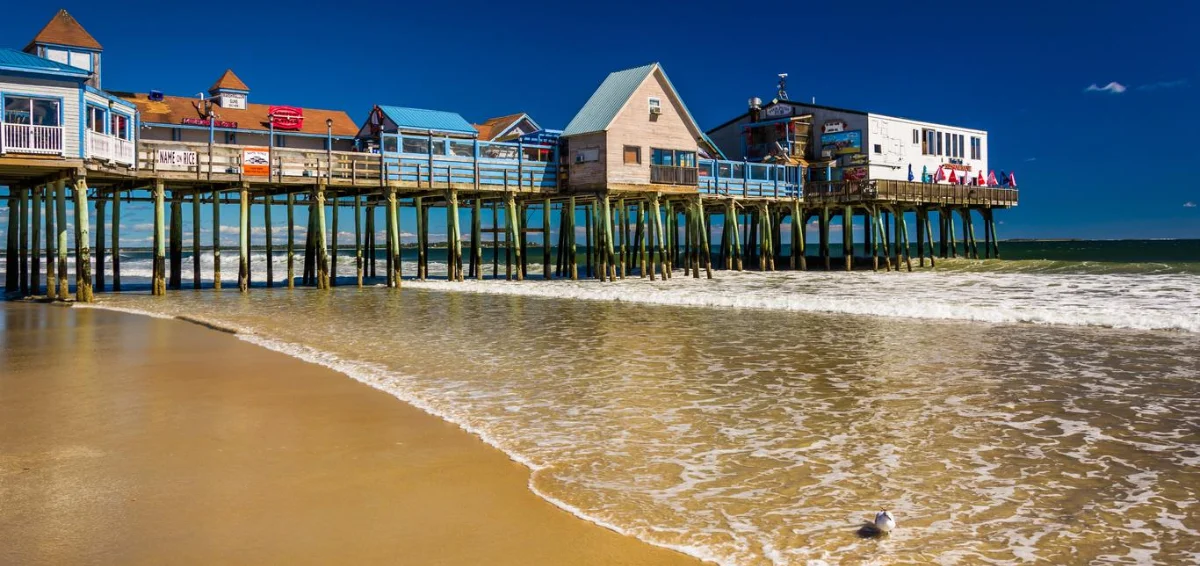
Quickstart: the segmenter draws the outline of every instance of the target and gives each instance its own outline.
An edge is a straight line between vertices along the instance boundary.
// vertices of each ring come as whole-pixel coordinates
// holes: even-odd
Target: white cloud
[[[1127,89],[1127,87],[1117,82],[1113,81],[1102,87],[1094,83],[1089,86],[1085,89],[1085,92],[1107,92],[1113,94],[1117,94],[1124,93]]]
[[[1188,84],[1187,80],[1179,79],[1181,80],[1163,81],[1141,85],[1135,88],[1140,91],[1150,91],[1164,89],[1175,88],[1185,86]]]
[[[1025,158],[1025,162],[1033,162],[1037,161],[1037,158],[1035,157]]]
[[[1188,201],[1183,204],[1184,209],[1185,208],[1196,208],[1197,204],[1196,203],[1192,201]]]

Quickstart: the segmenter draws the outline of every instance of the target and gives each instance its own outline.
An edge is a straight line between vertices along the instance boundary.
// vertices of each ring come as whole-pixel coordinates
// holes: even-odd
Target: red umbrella
[[[994,170],[990,170],[987,180],[987,186],[991,187],[995,187],[999,185]]]
[[[954,170],[952,169],[949,175],[948,181],[952,184],[956,184],[958,183],[958,179]]]
[[[984,186],[986,185],[986,181],[983,174],[982,170],[979,170],[978,173],[976,184],[979,186]]]
[[[934,183],[946,180],[943,168],[939,166],[934,176]]]
[[[1015,180],[1015,173],[1011,172],[1009,174],[1009,186],[1013,188],[1017,188],[1017,184]]]

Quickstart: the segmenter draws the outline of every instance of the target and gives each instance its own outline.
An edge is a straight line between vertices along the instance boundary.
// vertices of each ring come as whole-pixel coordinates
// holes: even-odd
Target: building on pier
[[[0,157],[15,163],[20,158],[31,164],[32,170],[65,165],[47,160],[83,160],[128,165],[133,163],[134,141],[136,135],[137,111],[134,105],[100,89],[102,46],[68,13],[61,9],[22,51],[0,48],[0,104],[4,108],[0,120]]]
[[[140,139],[198,144],[217,144],[317,150],[354,150],[358,125],[343,111],[304,108],[287,105],[250,103],[250,88],[231,70],[226,70],[208,90],[208,96],[175,96],[153,91],[143,93],[123,92],[118,95],[138,107],[141,117]]]
[[[974,180],[982,170],[985,178],[988,172],[986,131],[787,100],[774,100],[761,108],[753,99],[747,112],[708,131],[709,136],[733,159],[764,162],[786,156],[811,165],[811,181],[861,181],[865,180],[920,181],[923,169],[931,177],[939,167]],[[914,178],[908,178],[911,167]]]
[[[472,125],[478,132],[479,139],[486,141],[512,141],[544,129],[526,113],[519,113],[505,116],[490,118],[481,123]]]
[[[654,64],[612,73],[606,78],[564,130],[563,137],[568,148],[569,188],[576,191],[599,190],[623,190],[714,194],[734,197],[799,196],[800,169],[789,165],[772,165],[727,161],[723,152],[698,126],[679,94],[659,64]]]

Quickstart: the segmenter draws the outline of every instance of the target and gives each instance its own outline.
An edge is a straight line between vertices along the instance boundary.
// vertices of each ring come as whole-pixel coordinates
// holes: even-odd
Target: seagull
[[[893,516],[888,510],[882,510],[876,514],[874,521],[874,526],[881,532],[886,533],[895,528],[896,524]]]

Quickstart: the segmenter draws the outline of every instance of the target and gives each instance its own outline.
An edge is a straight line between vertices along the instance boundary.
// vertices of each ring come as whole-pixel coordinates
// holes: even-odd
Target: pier
[[[239,266],[235,284],[247,292],[253,279],[272,286],[328,288],[339,283],[335,257],[354,252],[356,285],[377,276],[376,251],[384,247],[386,286],[399,287],[405,278],[428,278],[431,213],[444,214],[449,280],[483,279],[485,234],[504,252],[504,279],[595,279],[713,277],[713,270],[839,269],[912,270],[914,247],[919,267],[947,257],[992,258],[1000,255],[994,212],[1018,205],[1016,188],[850,175],[858,164],[814,164],[802,158],[803,141],[788,129],[793,155],[773,160],[729,159],[724,148],[698,126],[658,63],[610,74],[562,133],[501,141],[481,139],[476,129],[455,113],[378,105],[359,126],[341,112],[248,104],[249,88],[230,70],[197,102],[155,93],[113,93],[99,89],[99,76],[40,57],[62,39],[38,36],[25,53],[5,49],[0,56],[18,74],[0,76],[0,93],[7,101],[0,130],[0,199],[7,203],[6,294],[92,301],[95,292],[120,292],[121,208],[124,203],[149,203],[153,210],[153,295],[182,288],[183,230],[192,231],[193,288],[201,287],[201,218],[209,218],[214,229],[211,250],[220,259],[220,204],[236,204]],[[261,206],[269,258],[283,220],[287,273],[275,273],[270,261],[260,270],[250,264],[251,210]],[[418,249],[416,273],[404,273],[401,251],[404,231],[414,230]],[[31,73],[62,92],[17,97]],[[294,241],[295,207],[306,208],[309,223],[305,242]],[[840,219],[843,265],[834,266],[830,232]],[[542,273],[529,274],[530,239],[538,240]],[[210,279],[218,290],[234,279],[216,261]],[[860,225],[867,257],[854,258],[854,225]],[[401,210],[413,209],[416,226],[401,226]],[[76,46],[99,62],[99,44]],[[809,222],[817,223],[817,241],[806,242]],[[353,242],[338,237],[353,225]],[[375,235],[378,222],[386,234],[381,243]],[[498,260],[493,260],[492,277],[500,277]],[[975,235],[981,225],[983,251]],[[104,271],[111,254],[112,274]]]

